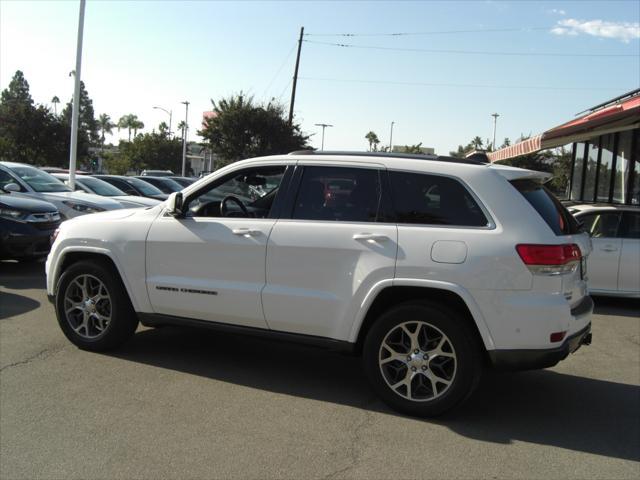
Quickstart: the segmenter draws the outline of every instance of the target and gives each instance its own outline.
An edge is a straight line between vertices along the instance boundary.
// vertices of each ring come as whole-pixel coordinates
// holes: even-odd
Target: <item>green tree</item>
[[[420,142],[420,143],[409,146],[410,145],[406,145],[401,149],[402,153],[415,154],[423,154],[423,152],[421,148],[422,146],[422,142]]]
[[[299,124],[289,124],[283,106],[273,101],[265,104],[255,104],[252,97],[246,97],[241,93],[212,103],[215,115],[207,119],[203,129],[197,133],[208,141],[212,149],[225,164],[241,159],[257,156],[286,153],[291,151],[309,148],[308,143],[309,136],[302,133]]]
[[[475,136],[471,141],[470,143],[473,147],[474,149],[479,150],[483,148],[483,143],[482,139],[478,136]]]
[[[172,139],[161,133],[153,132],[135,136],[131,142],[121,141],[119,148],[119,157],[125,161],[128,169],[132,169],[138,171],[145,169],[150,169],[171,170],[175,172],[180,171],[181,167],[182,151],[182,142],[178,139]]]
[[[162,121],[158,126],[158,131],[161,135],[166,136],[170,135],[169,134],[169,128],[166,122]]]
[[[131,163],[129,158],[125,157],[118,153],[118,154],[111,152],[105,152],[103,155],[103,166],[110,174],[119,175],[126,175],[131,168]]]
[[[181,139],[185,138],[184,137],[184,135],[186,124],[184,121],[180,121],[177,126],[177,128],[181,133]]]
[[[369,145],[369,151],[377,151],[380,141],[376,133],[372,131],[369,131],[365,136],[364,138],[368,141]]]
[[[100,131],[100,141],[102,145],[104,145],[105,139],[105,134],[111,134],[116,124],[112,122],[112,121],[109,115],[103,113],[99,116],[98,121],[98,127]]]
[[[87,146],[97,144],[100,138],[98,122],[95,118],[95,114],[92,101],[85,87],[84,82],[80,81],[79,121],[78,128],[79,133],[78,138],[82,138],[86,140]],[[63,120],[70,128],[72,112],[72,99],[65,107],[62,113]]]

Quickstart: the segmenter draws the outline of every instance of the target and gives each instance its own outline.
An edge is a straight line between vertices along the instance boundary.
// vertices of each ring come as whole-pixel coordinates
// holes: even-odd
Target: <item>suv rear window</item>
[[[570,213],[550,191],[545,186],[530,180],[515,180],[510,183],[519,191],[538,213],[549,226],[556,235],[565,235],[574,234],[579,232],[579,227],[578,223]]]

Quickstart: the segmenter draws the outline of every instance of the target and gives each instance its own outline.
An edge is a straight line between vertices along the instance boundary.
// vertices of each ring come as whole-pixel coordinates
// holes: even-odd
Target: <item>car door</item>
[[[267,283],[262,294],[265,317],[271,329],[345,340],[349,336],[355,316],[366,295],[376,283],[393,277],[397,248],[397,228],[395,223],[386,223],[385,196],[383,189],[383,167],[376,164],[319,164],[309,161],[301,161],[296,169],[295,180],[287,198],[287,211],[275,224],[267,244]],[[334,195],[339,184],[340,195]]]
[[[618,277],[622,244],[622,239],[617,236],[622,213],[614,211],[603,211],[587,213],[578,217],[583,224],[585,230],[590,234],[594,248],[587,261],[587,267],[588,287],[590,291],[616,291],[618,287]]]
[[[622,219],[620,229],[620,234],[622,243],[618,281],[618,291],[628,293],[640,294],[640,212],[634,212],[626,211],[622,213]]]
[[[212,181],[184,199],[187,215],[180,219],[163,213],[152,223],[147,240],[147,289],[154,313],[262,328],[266,328],[260,297],[260,293],[265,283],[265,259],[267,239],[275,221],[275,206],[286,165],[273,165],[265,167],[238,170]],[[257,182],[270,187],[262,196],[251,194],[251,186]],[[231,196],[237,200],[222,200]],[[240,206],[246,207],[247,212],[240,210]]]

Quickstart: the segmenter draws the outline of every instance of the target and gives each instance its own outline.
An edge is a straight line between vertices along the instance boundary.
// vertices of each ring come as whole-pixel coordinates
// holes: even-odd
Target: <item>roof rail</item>
[[[329,155],[352,156],[378,157],[383,158],[414,159],[418,160],[451,162],[455,163],[481,165],[487,163],[470,158],[461,158],[446,156],[440,156],[432,154],[419,154],[387,152],[353,151],[328,151],[306,150],[299,150],[288,153],[288,155],[307,155],[314,156]]]

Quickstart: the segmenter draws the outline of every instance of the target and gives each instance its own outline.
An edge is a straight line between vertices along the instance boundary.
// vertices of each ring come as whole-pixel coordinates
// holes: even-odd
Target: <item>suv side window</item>
[[[627,239],[640,239],[640,213],[630,212],[622,212],[622,221],[620,227],[620,237]]]
[[[435,175],[389,171],[393,201],[398,223],[413,224],[444,225],[481,227],[489,225],[487,219],[475,200],[460,182],[451,178]]]
[[[382,193],[379,169],[336,167],[305,166],[295,202],[292,217],[293,219],[353,222],[371,222],[382,221]]]
[[[189,216],[202,217],[234,217],[267,218],[271,211],[286,169],[286,166],[271,166],[246,169],[238,171],[224,177],[209,185],[189,199],[188,209]]]
[[[103,179],[117,188],[118,188],[124,192],[128,195],[139,196],[139,193],[135,189],[125,182],[119,179],[113,178]]]
[[[580,216],[579,218],[583,225],[583,229],[590,234],[591,237],[596,238],[614,238],[618,237],[618,230],[621,216],[619,212],[608,212],[604,213],[593,213]]]

